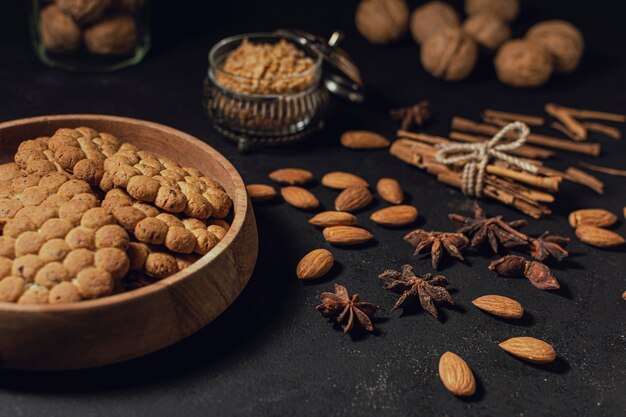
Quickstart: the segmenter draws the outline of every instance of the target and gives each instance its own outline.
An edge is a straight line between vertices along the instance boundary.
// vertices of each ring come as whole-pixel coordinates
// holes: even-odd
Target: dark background
[[[361,249],[333,249],[338,265],[326,281],[307,284],[296,281],[293,270],[300,257],[316,247],[328,247],[320,233],[305,222],[311,216],[280,202],[255,207],[260,235],[260,255],[255,273],[241,296],[220,318],[199,333],[163,351],[129,362],[99,369],[58,373],[0,372],[0,416],[158,416],[162,415],[217,416],[305,415],[560,416],[617,416],[626,414],[624,301],[619,297],[626,288],[624,250],[595,250],[573,239],[570,258],[554,267],[563,289],[544,293],[522,279],[499,278],[487,270],[490,254],[471,255],[466,264],[444,262],[442,272],[449,278],[458,306],[440,309],[440,322],[421,311],[406,315],[390,311],[396,295],[383,290],[376,277],[382,270],[411,262],[419,273],[431,272],[429,258],[413,258],[411,249],[400,239],[407,230],[386,230],[368,221],[369,213],[383,205],[380,201],[359,215],[359,222],[374,232],[376,243]],[[373,184],[382,176],[396,177],[408,191],[409,201],[420,209],[420,228],[452,230],[445,214],[470,208],[470,200],[418,170],[398,162],[385,151],[355,152],[339,147],[339,134],[348,129],[373,129],[393,138],[395,126],[379,108],[429,99],[438,115],[427,131],[445,135],[453,114],[477,119],[483,107],[538,114],[546,102],[625,113],[626,31],[617,2],[528,1],[514,29],[517,37],[538,20],[561,17],[577,24],[585,34],[588,49],[578,72],[554,78],[545,88],[533,91],[514,90],[497,83],[488,57],[469,80],[451,85],[431,78],[419,65],[419,48],[408,38],[387,47],[372,46],[357,34],[352,20],[356,1],[318,0],[314,2],[278,1],[159,1],[154,3],[152,51],[139,66],[105,75],[70,74],[42,66],[30,49],[25,2],[0,1],[0,121],[39,115],[65,113],[102,113],[136,117],[170,125],[203,139],[226,155],[248,183],[267,182],[266,174],[273,169],[290,166],[311,169],[318,178],[331,169],[358,173]],[[335,100],[324,130],[299,147],[241,156],[213,130],[201,107],[201,86],[210,46],[227,35],[292,26],[324,35],[341,28],[348,35],[343,45],[359,65],[371,94],[371,104],[359,106]],[[337,281],[378,306],[377,334],[350,339],[314,311],[319,293],[330,289]],[[626,179],[600,175],[607,185],[604,197],[573,184],[565,184],[549,218],[531,222],[525,231],[538,234],[547,229],[573,238],[565,217],[572,209],[599,206],[620,214],[625,203]],[[455,399],[443,387],[437,375],[438,357],[449,349],[465,358],[478,378],[478,392],[472,400]],[[534,366],[508,356],[496,344],[509,337],[531,335],[554,344],[559,359],[549,366]],[[481,312],[469,304],[475,297],[490,293],[510,296],[522,302],[528,313],[520,322],[501,321]],[[597,163],[624,169],[624,143],[593,135],[605,148]],[[508,208],[485,202],[486,211],[515,218],[523,216]],[[562,154],[553,163],[560,168],[591,158]],[[335,193],[316,184],[312,189],[330,209]],[[614,230],[626,234],[622,220]]]

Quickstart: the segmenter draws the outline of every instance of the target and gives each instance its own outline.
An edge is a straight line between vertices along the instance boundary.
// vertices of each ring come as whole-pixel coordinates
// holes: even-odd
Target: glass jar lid
[[[347,53],[337,45],[344,38],[341,32],[335,31],[328,40],[310,33],[298,30],[280,29],[273,33],[276,35],[287,37],[304,47],[308,48],[321,56],[323,60],[327,65],[329,69],[325,75],[324,82],[327,89],[333,93],[354,102],[362,102],[364,99],[363,88],[363,84],[359,70]]]

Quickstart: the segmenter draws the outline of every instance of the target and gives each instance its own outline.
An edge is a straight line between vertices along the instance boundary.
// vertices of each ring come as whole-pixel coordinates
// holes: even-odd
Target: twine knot
[[[463,193],[469,196],[482,197],[484,185],[487,166],[491,159],[502,160],[525,171],[535,173],[539,170],[535,165],[516,157],[511,156],[507,152],[517,148],[525,143],[530,132],[528,126],[521,122],[517,121],[509,124],[504,127],[488,141],[478,143],[458,144],[444,144],[438,145],[439,149],[435,157],[437,162],[448,165],[466,161],[463,169],[462,186]],[[517,139],[511,142],[500,143],[507,133],[513,130],[519,131],[519,135]]]

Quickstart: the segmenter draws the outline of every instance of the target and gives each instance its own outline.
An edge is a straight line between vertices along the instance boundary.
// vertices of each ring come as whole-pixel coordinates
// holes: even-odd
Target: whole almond
[[[294,168],[284,168],[273,171],[269,174],[269,178],[276,182],[280,184],[295,185],[303,185],[308,183],[312,181],[313,175],[310,171],[302,169]]]
[[[498,295],[484,295],[473,300],[471,304],[482,310],[498,317],[510,319],[517,319],[523,316],[524,311],[522,305],[517,301],[510,298]]]
[[[467,363],[459,356],[454,353],[447,351],[441,357],[439,363],[439,376],[445,387],[453,394],[457,396],[470,396],[474,394],[476,389],[476,383],[473,373]]]
[[[355,211],[364,208],[372,202],[373,196],[367,187],[359,186],[352,186],[343,190],[337,197],[335,201],[335,209],[338,211]]]
[[[315,226],[319,227],[340,226],[340,225],[349,226],[356,224],[357,220],[355,216],[350,213],[337,211],[326,211],[317,214],[309,220],[309,223]]]
[[[351,226],[332,226],[324,228],[323,233],[324,238],[330,243],[334,245],[355,245],[365,243],[372,239],[372,234],[363,228]]]
[[[371,214],[370,219],[380,225],[391,227],[403,226],[414,222],[418,216],[418,212],[415,207],[408,205],[398,205],[381,209]]]
[[[498,344],[500,347],[507,352],[519,358],[533,363],[542,364],[553,362],[556,357],[556,351],[551,345],[541,340],[531,337],[514,337]]]
[[[351,186],[358,186],[369,187],[369,184],[362,178],[354,174],[349,173],[345,172],[336,171],[328,173],[321,178],[321,183],[328,188],[342,190]]]
[[[309,210],[317,208],[319,205],[319,201],[312,193],[305,189],[297,186],[288,186],[281,189],[281,194],[285,201],[291,205],[297,208],[305,210]]]
[[[316,279],[325,275],[332,267],[334,263],[334,258],[331,252],[325,249],[315,249],[303,257],[297,265],[296,272],[297,277],[302,280]]]
[[[624,238],[621,236],[611,231],[590,225],[582,225],[577,227],[575,233],[578,238],[583,242],[592,246],[605,248],[618,246],[624,243]]]
[[[377,192],[381,198],[388,202],[392,204],[400,204],[404,199],[404,194],[401,186],[397,180],[390,178],[381,178],[378,182],[376,188]]]
[[[265,201],[270,199],[276,196],[276,192],[274,188],[268,185],[264,184],[250,184],[246,186],[246,188],[249,196],[252,201]]]
[[[347,131],[342,134],[341,139],[341,144],[345,147],[353,149],[379,149],[388,147],[390,143],[385,137],[377,133],[369,131]]]
[[[580,209],[569,214],[569,221],[570,225],[575,228],[582,225],[589,225],[599,227],[607,227],[613,225],[617,220],[617,216],[609,211],[604,209]]]

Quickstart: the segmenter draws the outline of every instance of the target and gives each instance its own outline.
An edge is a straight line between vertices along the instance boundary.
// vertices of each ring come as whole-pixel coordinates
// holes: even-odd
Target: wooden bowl
[[[7,368],[51,370],[84,368],[110,364],[141,356],[170,345],[192,334],[212,321],[235,300],[247,283],[255,265],[258,249],[258,239],[254,215],[241,177],[227,159],[210,146],[185,133],[159,124],[129,118],[101,115],[60,115],[36,117],[7,122],[0,124],[0,162],[11,161],[20,141],[41,136],[51,136],[57,128],[86,126],[115,135],[122,140],[168,157],[183,165],[195,167],[220,182],[234,202],[234,218],[229,231],[220,243],[211,251],[185,270],[149,286],[99,299],[61,305],[22,305],[0,302],[0,366]]]

